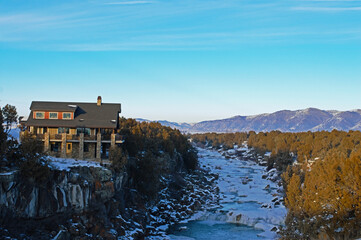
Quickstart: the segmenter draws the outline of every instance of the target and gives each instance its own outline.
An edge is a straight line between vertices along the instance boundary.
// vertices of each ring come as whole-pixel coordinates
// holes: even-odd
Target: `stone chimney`
[[[97,101],[97,106],[101,106],[102,102],[102,100],[101,96],[98,96]]]

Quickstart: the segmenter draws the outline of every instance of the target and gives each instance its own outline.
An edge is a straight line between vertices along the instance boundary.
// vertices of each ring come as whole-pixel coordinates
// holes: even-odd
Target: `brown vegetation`
[[[129,119],[121,118],[119,122],[120,126],[119,133],[124,136],[125,141],[123,145],[124,149],[129,155],[131,157],[142,157],[147,150],[156,156],[158,156],[165,152],[172,157],[176,154],[180,154],[183,160],[185,165],[188,169],[193,170],[197,167],[197,155],[195,154],[195,150],[184,135],[178,130],[163,126],[159,123],[155,122],[138,122],[134,119]]]
[[[283,133],[276,131],[261,133],[250,132],[241,136],[247,136],[248,145],[260,153],[268,151],[273,153],[268,161],[270,166],[277,168],[282,174],[286,194],[285,203],[289,211],[286,221],[286,228],[283,236],[288,239],[314,238],[320,234],[327,235],[333,238],[349,239],[360,235],[361,213],[361,132],[357,131],[344,132],[335,130],[331,132],[319,132]],[[207,142],[215,146],[222,144],[227,147],[233,147],[233,144],[240,144],[239,140],[235,140],[235,134],[198,134],[191,137],[196,141]],[[291,152],[298,159],[294,164],[290,157]],[[222,143],[221,139],[232,139]]]
[[[122,167],[125,162],[124,158],[118,155],[128,155],[127,172],[134,181],[131,187],[135,188],[146,197],[154,199],[161,188],[160,181],[161,176],[168,175],[180,170],[193,170],[197,168],[198,163],[197,154],[195,150],[185,137],[178,130],[163,126],[159,123],[153,122],[138,122],[134,119],[129,119],[121,118],[119,122],[120,126],[119,134],[123,136],[125,141],[122,145],[122,153],[116,153],[112,150],[110,157],[113,164],[113,168],[118,169]]]

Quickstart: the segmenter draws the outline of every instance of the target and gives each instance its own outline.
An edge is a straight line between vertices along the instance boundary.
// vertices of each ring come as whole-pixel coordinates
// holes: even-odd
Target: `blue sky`
[[[126,117],[137,117],[159,120],[184,121],[189,122],[230,117],[236,115],[248,115],[287,109],[298,109],[310,107],[344,110],[361,108],[361,0],[292,0],[286,1],[252,0],[151,0],[55,1],[36,0],[32,1],[0,0],[0,106],[8,103],[17,106],[20,115],[28,114],[31,100],[70,101],[95,101],[98,95],[102,96],[104,102],[122,102],[122,115]]]

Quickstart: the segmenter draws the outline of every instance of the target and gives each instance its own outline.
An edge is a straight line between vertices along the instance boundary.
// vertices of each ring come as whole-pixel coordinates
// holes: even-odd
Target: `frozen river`
[[[217,152],[212,150],[198,149],[200,165],[214,173],[219,174],[218,185],[220,192],[220,200],[218,204],[211,206],[205,211],[196,213],[191,220],[172,227],[170,238],[176,240],[183,240],[194,239],[198,240],[225,239],[273,239],[277,237],[276,231],[278,227],[284,224],[284,220],[286,213],[286,209],[279,200],[281,194],[277,192],[277,187],[275,183],[262,177],[265,173],[265,167],[260,166],[252,161],[246,161],[238,159],[227,159]]]

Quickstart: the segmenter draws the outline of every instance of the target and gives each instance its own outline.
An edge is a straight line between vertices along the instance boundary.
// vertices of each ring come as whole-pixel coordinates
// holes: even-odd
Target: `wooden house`
[[[119,115],[121,111],[121,104],[107,103],[103,103],[100,95],[95,103],[72,102],[55,102],[33,101],[30,107],[31,112],[27,120],[23,123],[24,127],[21,133],[21,137],[27,131],[34,135],[44,143],[44,152],[52,156],[65,158],[86,159],[94,159],[99,160],[108,158],[109,147],[123,143],[121,136],[116,133],[119,127]]]

